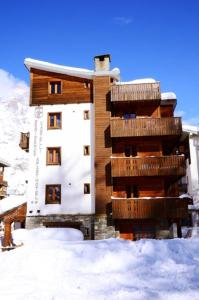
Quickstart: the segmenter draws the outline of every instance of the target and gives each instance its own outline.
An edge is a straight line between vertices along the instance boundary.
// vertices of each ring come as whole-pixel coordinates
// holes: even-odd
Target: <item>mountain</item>
[[[16,78],[4,70],[0,69],[0,157],[8,162],[12,166],[5,169],[5,178],[8,182],[8,194],[23,194],[26,189],[26,181],[28,177],[28,154],[19,147],[20,137],[20,132],[25,132],[29,131],[29,109],[28,105],[29,93],[29,89],[26,83]]]

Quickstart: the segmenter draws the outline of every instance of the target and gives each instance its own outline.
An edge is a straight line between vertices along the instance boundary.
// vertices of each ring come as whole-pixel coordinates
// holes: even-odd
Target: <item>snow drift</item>
[[[137,242],[133,242],[117,239],[113,239],[98,241],[77,241],[73,242],[57,241],[46,241],[46,243],[41,243],[29,244],[12,251],[1,253],[0,258],[1,273],[3,276],[0,282],[0,299],[7,300],[64,300],[68,299],[73,300],[103,300],[107,299],[112,300],[152,300],[156,299],[161,300],[185,300],[190,299],[195,300],[199,300],[199,283],[198,279],[199,275],[199,239],[156,240],[141,240]]]

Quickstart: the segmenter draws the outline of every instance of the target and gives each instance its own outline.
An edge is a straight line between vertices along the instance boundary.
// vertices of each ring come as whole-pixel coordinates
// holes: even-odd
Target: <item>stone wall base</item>
[[[77,224],[77,225],[84,235],[84,239],[85,239],[89,240],[94,238],[94,216],[92,215],[49,215],[45,216],[27,216],[26,219],[26,229],[30,229],[42,227],[52,227],[50,226],[46,226],[46,223],[59,223],[57,222],[63,223],[67,223],[68,221],[68,224],[72,223]],[[61,226],[55,226],[58,227],[63,227]]]
[[[97,240],[111,238],[119,237],[119,232],[115,231],[115,227],[111,220],[106,216],[108,215],[97,215],[95,216],[94,227],[94,239]]]

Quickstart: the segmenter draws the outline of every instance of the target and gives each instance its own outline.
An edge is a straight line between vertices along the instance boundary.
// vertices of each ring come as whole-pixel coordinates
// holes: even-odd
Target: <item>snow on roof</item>
[[[68,75],[79,77],[87,79],[92,79],[93,75],[100,76],[107,75],[117,80],[119,80],[120,75],[120,71],[117,67],[112,70],[108,71],[98,71],[96,72],[92,70],[80,68],[78,68],[66,66],[54,64],[47,62],[37,60],[29,58],[26,58],[24,61],[25,66],[27,67],[30,72],[31,67],[32,68],[33,68],[46,71],[51,72]]]
[[[182,128],[183,126],[183,131],[196,134],[199,134],[199,131],[197,126],[190,125],[186,124],[183,124]]]
[[[0,215],[5,213],[23,204],[27,202],[27,197],[24,195],[19,195],[21,196],[12,195],[14,196],[10,196],[1,200],[0,201]]]
[[[122,84],[120,85],[127,84],[134,84],[149,83],[153,83],[157,82],[155,79],[151,78],[145,78],[141,79],[136,79],[131,81],[121,82],[119,82],[115,83],[119,85]]]
[[[0,159],[0,166],[9,167],[10,167],[10,164],[5,160],[1,158]]]
[[[161,100],[167,100],[176,99],[177,98],[175,93],[171,92],[163,92],[165,93],[161,93]]]

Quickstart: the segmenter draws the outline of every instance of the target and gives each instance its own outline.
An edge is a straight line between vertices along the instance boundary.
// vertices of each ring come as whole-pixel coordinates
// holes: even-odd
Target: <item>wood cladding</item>
[[[29,132],[27,133],[21,133],[20,138],[20,143],[19,145],[21,149],[27,151],[25,152],[29,152],[29,136],[30,138]]]
[[[130,84],[125,84],[113,85],[111,89],[111,101],[141,101],[146,100],[148,101],[152,100],[156,100],[160,101],[161,97],[160,89],[160,85],[159,81],[154,83],[150,83]]]
[[[186,173],[186,169],[185,160],[184,156],[177,156],[174,155],[170,156],[155,157],[129,158],[111,158],[111,163],[112,177],[138,176],[184,176]]]
[[[109,93],[110,89],[110,78],[106,76],[97,77],[97,75],[94,79],[94,96],[95,118],[95,176],[96,198],[96,214],[106,214],[106,203],[110,202],[111,190],[111,173],[110,158],[112,151],[111,145],[110,130],[110,106],[109,108],[110,97]]]
[[[110,123],[111,133],[111,137],[127,137],[148,136],[152,136],[175,135],[179,135],[182,133],[182,129],[181,118],[147,118],[133,119],[129,119],[125,120],[120,118],[111,118]]]
[[[72,76],[44,71],[33,69],[31,69],[31,86],[30,105],[39,105],[58,104],[81,103],[87,103],[92,102],[92,81],[90,80]],[[54,81],[57,82],[61,81],[61,93],[53,94],[49,93],[49,84]]]
[[[138,198],[140,199],[112,199],[112,214],[114,219],[148,219],[153,218],[151,219],[162,218],[184,218],[188,217],[188,199],[184,198],[185,199],[177,198],[160,198],[144,199]]]

